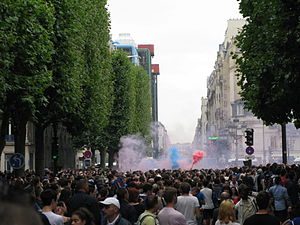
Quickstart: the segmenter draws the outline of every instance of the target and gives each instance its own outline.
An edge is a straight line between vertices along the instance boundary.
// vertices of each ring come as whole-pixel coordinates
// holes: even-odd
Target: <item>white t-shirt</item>
[[[42,212],[48,219],[51,225],[64,225],[64,222],[63,217],[50,211],[51,212]]]
[[[177,211],[181,212],[185,217],[188,225],[197,225],[197,223],[195,215],[195,208],[200,207],[198,199],[196,197],[189,195],[191,196],[181,196],[177,197],[177,203],[175,207]]]
[[[187,225],[186,220],[183,214],[173,208],[165,207],[159,212],[159,213],[157,217],[159,221],[160,225]]]
[[[230,222],[227,224],[220,223],[220,222],[218,219],[215,224],[216,225],[241,225],[238,223],[234,222]]]
[[[201,189],[202,194],[203,192],[205,199],[204,197],[205,204],[203,205],[202,206],[203,209],[213,209],[214,207],[214,205],[212,199],[212,190],[210,188],[204,187],[206,188]]]

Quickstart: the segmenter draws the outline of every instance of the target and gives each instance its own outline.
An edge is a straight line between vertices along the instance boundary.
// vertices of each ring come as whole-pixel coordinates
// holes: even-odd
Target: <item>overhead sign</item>
[[[246,149],[246,153],[249,155],[252,155],[254,152],[254,148],[250,146],[249,145]]]
[[[87,150],[84,152],[84,156],[86,159],[90,159],[92,156],[92,151],[91,150]]]
[[[25,159],[23,155],[24,154],[17,153],[15,154],[14,154],[10,157],[9,162],[12,168],[13,167],[14,169],[18,169],[23,167],[25,163]]]

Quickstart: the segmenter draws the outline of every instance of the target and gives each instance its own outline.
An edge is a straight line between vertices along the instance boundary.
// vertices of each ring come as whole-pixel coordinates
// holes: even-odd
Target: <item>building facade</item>
[[[240,88],[237,84],[239,79],[236,70],[237,69],[235,59],[232,58],[233,54],[241,57],[241,54],[235,43],[235,37],[242,28],[246,21],[242,19],[233,19],[228,21],[228,25],[223,43],[219,45],[219,48],[213,71],[207,80],[207,98],[202,98],[201,111],[201,115],[197,125],[193,144],[198,148],[204,149],[207,153],[208,157],[215,158],[225,163],[244,161],[246,156],[245,150],[246,148],[244,133],[247,127],[254,129],[254,143],[253,147],[255,150],[253,163],[281,162],[281,142],[281,129],[279,125],[270,126],[266,126],[250,112],[246,110],[239,94]],[[300,132],[291,124],[287,124],[287,145],[289,158],[291,163],[296,158],[300,157]]]

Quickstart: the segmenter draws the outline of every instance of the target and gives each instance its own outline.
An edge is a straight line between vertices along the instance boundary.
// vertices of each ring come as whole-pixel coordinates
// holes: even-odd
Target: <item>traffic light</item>
[[[52,146],[51,157],[53,160],[57,160],[58,158],[58,150],[59,144],[57,142],[57,138],[53,138]]]
[[[251,128],[247,128],[245,132],[245,137],[246,139],[245,144],[248,146],[253,146],[254,142],[254,130]]]

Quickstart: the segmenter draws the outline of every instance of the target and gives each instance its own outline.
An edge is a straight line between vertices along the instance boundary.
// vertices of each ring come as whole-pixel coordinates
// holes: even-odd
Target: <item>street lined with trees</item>
[[[93,151],[100,150],[105,157],[105,151],[114,154],[118,152],[120,136],[138,133],[145,137],[149,135],[149,126],[151,122],[151,111],[150,78],[144,70],[131,64],[125,53],[111,51],[110,44],[110,22],[105,0],[90,1],[70,0],[56,1],[37,0],[19,1],[5,0],[0,3],[0,49],[1,53],[0,60],[1,69],[0,82],[0,118],[1,124],[0,153],[2,153],[9,124],[12,125],[12,133],[15,138],[15,153],[25,154],[26,125],[30,120],[35,126],[36,164],[36,170],[42,170],[44,166],[44,130],[51,125],[53,132],[53,149],[59,152],[56,133],[58,124],[64,126],[73,137],[74,150],[87,146]],[[53,158],[55,162],[58,158]]]

